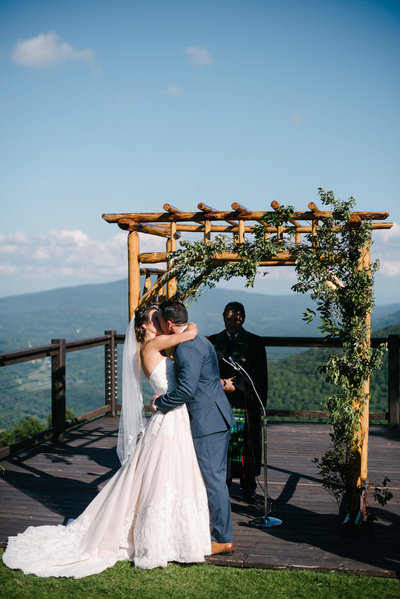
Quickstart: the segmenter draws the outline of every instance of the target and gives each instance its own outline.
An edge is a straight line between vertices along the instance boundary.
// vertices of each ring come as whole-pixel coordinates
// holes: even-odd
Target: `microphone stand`
[[[249,521],[250,526],[266,528],[277,526],[282,524],[282,520],[268,515],[268,500],[267,467],[267,420],[266,411],[252,380],[250,376],[242,366],[234,361],[231,356],[227,359],[223,357],[222,359],[236,370],[244,373],[251,384],[254,392],[260,404],[263,415],[263,449],[264,471],[264,515]]]

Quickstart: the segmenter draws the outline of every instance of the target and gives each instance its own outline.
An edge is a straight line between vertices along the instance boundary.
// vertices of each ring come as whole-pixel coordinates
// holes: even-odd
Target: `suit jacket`
[[[174,360],[176,375],[176,386],[156,399],[155,404],[161,412],[166,413],[172,409],[186,403],[190,417],[192,434],[194,438],[228,430],[235,424],[233,413],[222,387],[220,380],[218,361],[215,350],[210,342],[203,336],[197,335],[195,339],[180,344],[175,348]]]
[[[226,395],[232,407],[246,409],[246,424],[244,434],[245,462],[245,468],[252,476],[260,474],[262,453],[261,416],[262,410],[258,399],[246,375],[239,373],[223,360],[222,356],[232,355],[232,348],[234,361],[241,365],[251,378],[264,406],[266,406],[268,377],[266,353],[263,340],[258,336],[249,332],[242,328],[234,343],[233,348],[225,330],[209,337],[210,342],[214,345],[220,358],[219,362],[221,378],[235,377],[234,384],[236,391]]]
[[[252,379],[264,406],[267,404],[268,381],[268,373],[265,346],[262,338],[248,331],[243,328],[239,333],[235,344],[241,344],[241,349],[244,354],[242,360],[239,360],[233,355],[234,360],[238,361]],[[226,356],[231,355],[229,348],[230,342],[225,329],[219,333],[209,336],[208,338],[215,348],[220,356],[219,365],[221,378],[237,377],[234,383],[237,389],[235,392],[229,394],[229,401],[233,407],[243,408],[246,407],[259,415],[261,411],[260,405],[252,389],[245,376],[241,375],[222,359],[222,355]]]

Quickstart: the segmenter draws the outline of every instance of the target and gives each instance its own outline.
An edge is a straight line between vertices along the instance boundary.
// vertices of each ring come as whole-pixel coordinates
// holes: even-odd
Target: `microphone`
[[[217,357],[219,361],[223,361],[228,364],[236,371],[240,371],[240,367],[234,362],[231,356],[227,357],[221,351],[217,351]]]
[[[227,359],[227,361],[224,357],[223,360],[229,363],[236,371],[240,371],[240,367],[236,364],[231,356],[230,355]]]
[[[244,373],[247,379],[250,383],[254,392],[255,395],[261,407],[264,418],[266,418],[266,411],[261,399],[255,387],[254,383],[252,379],[246,370],[239,364],[235,362],[234,361],[230,355],[227,359],[223,358],[222,358],[224,361],[228,363],[237,371]]]

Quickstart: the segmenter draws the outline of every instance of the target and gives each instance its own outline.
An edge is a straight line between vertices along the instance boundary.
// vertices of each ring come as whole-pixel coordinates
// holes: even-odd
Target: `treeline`
[[[16,443],[26,438],[41,432],[47,428],[51,427],[52,420],[51,413],[47,417],[47,427],[42,420],[34,416],[28,416],[22,417],[12,429],[7,431],[0,431],[0,447],[2,447]],[[75,418],[75,413],[71,410],[66,409],[66,419]]]
[[[326,382],[324,375],[318,372],[318,366],[324,363],[329,355],[335,350],[331,348],[325,349],[319,348],[308,350],[278,361],[269,362],[268,408],[272,409],[315,410],[323,410],[326,398],[335,393],[336,387]],[[386,412],[388,408],[388,353],[385,353],[382,368],[372,374],[370,384],[370,411],[377,412]],[[392,334],[400,334],[400,324],[394,324],[377,331],[373,336],[385,338]]]

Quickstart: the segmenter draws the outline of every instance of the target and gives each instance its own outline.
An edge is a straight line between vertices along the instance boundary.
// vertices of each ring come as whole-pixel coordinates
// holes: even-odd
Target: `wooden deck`
[[[274,568],[300,568],[324,571],[347,571],[382,576],[398,576],[400,569],[400,432],[389,432],[386,426],[372,426],[370,433],[369,475],[373,485],[380,483],[385,475],[391,479],[392,500],[382,509],[370,496],[369,501],[374,507],[379,520],[370,532],[364,527],[357,538],[340,537],[336,501],[321,487],[312,458],[322,455],[329,442],[328,426],[321,424],[270,423],[268,430],[268,460],[269,494],[274,501],[272,515],[281,519],[283,524],[275,528],[259,529],[248,526],[249,520],[263,513],[263,495],[260,487],[257,504],[249,505],[240,500],[237,483],[232,485],[232,505],[236,550],[232,556],[218,556],[207,558],[208,563],[241,567]],[[93,498],[119,466],[115,451],[118,423],[116,419],[101,418],[69,433],[65,444],[57,446],[48,441],[1,463],[6,471],[0,478],[0,542],[4,547],[8,536],[22,531],[29,525],[65,523],[68,518],[77,516]]]

